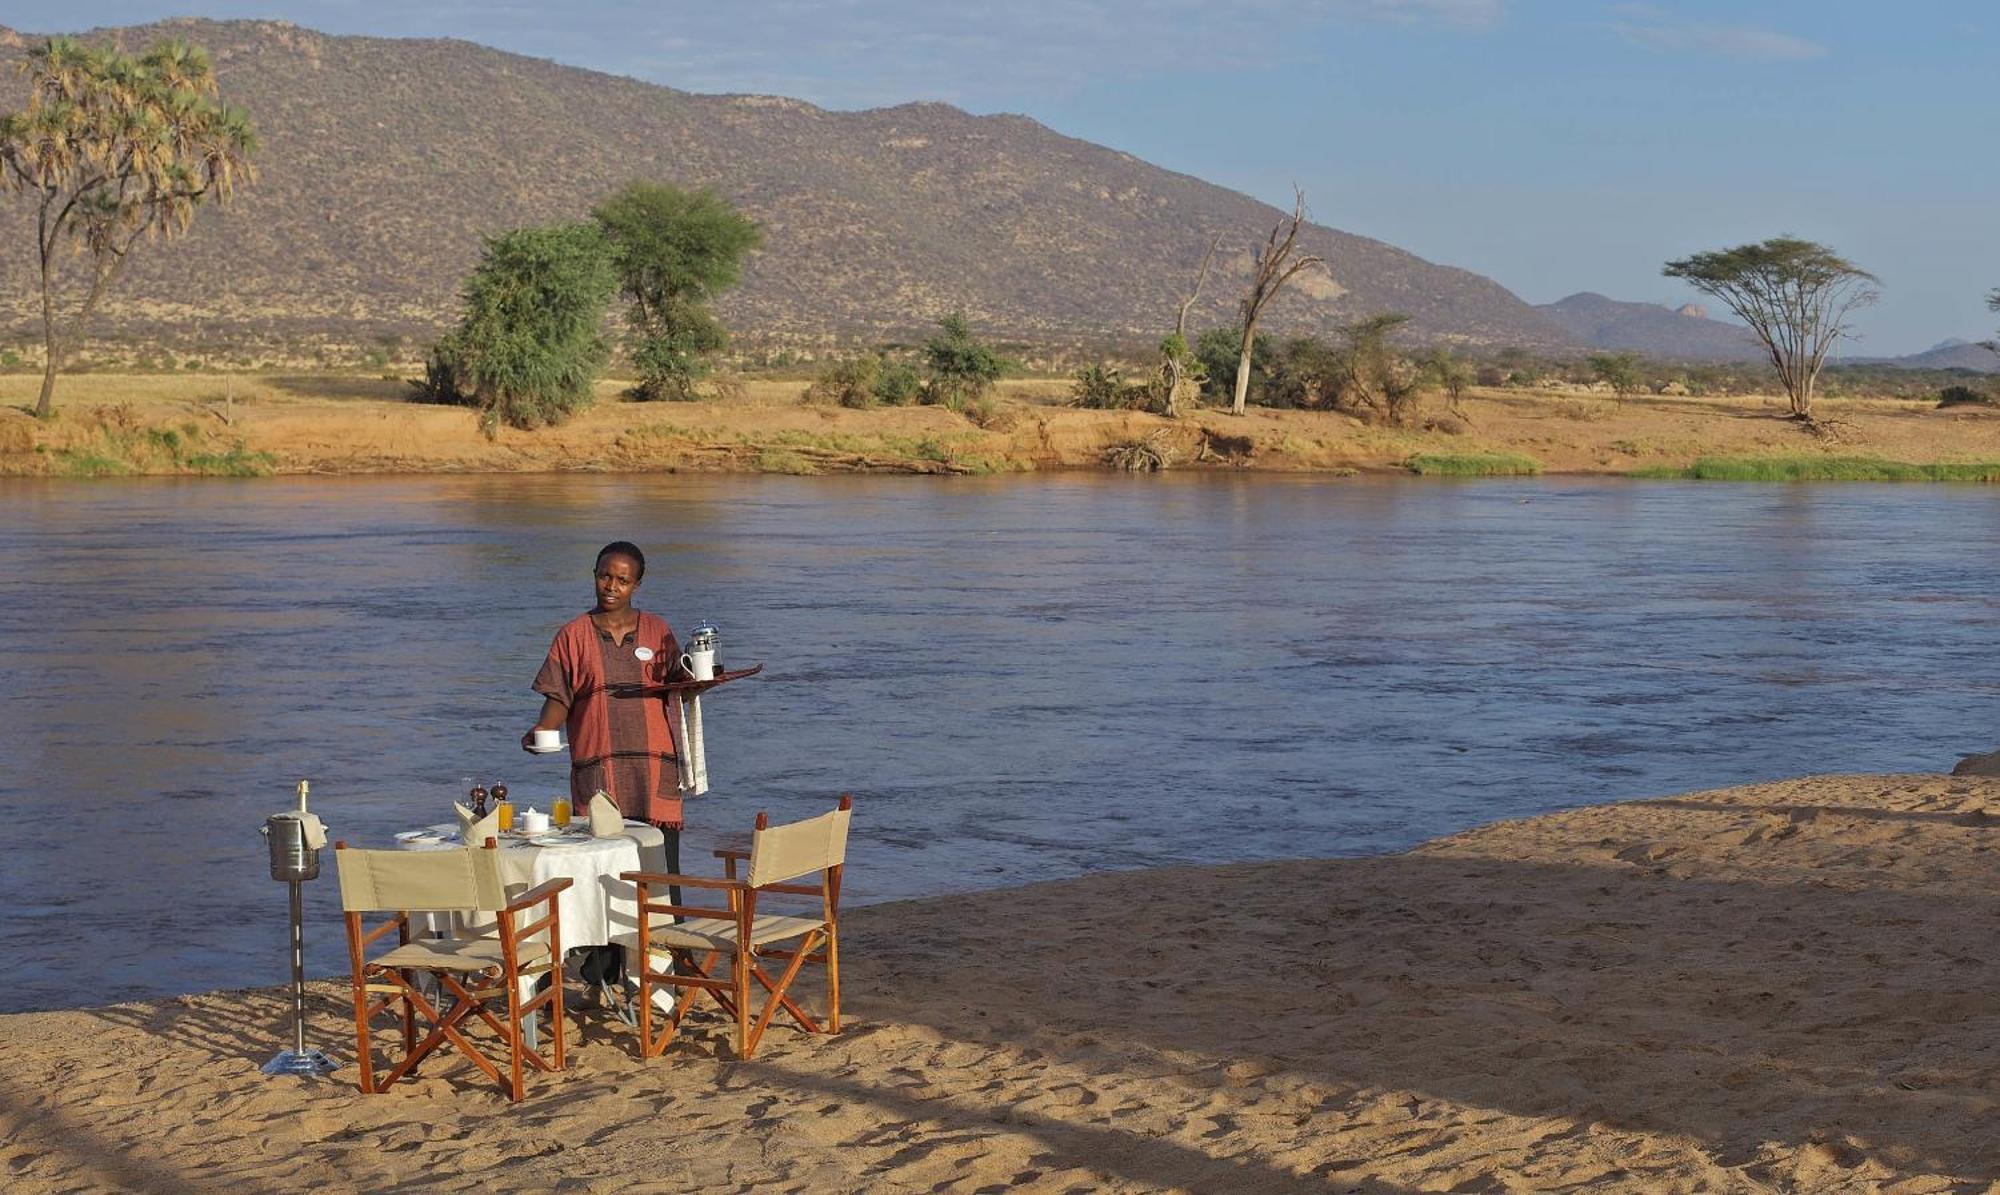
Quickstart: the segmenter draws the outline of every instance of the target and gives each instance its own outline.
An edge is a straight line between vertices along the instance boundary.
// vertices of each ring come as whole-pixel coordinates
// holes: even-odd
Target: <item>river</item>
[[[527,687],[556,624],[587,606],[594,549],[627,537],[650,554],[639,604],[684,627],[705,616],[721,627],[726,663],[768,668],[707,702],[713,793],[692,804],[687,865],[707,865],[705,845],[766,809],[782,820],[857,795],[847,899],[879,901],[1061,878],[1099,869],[1392,851],[1476,824],[1591,803],[1817,772],[1946,769],[1960,753],[2000,746],[1993,675],[2000,490],[1938,486],[1749,486],[1561,480],[1474,482],[1215,476],[963,479],[539,476],[0,484],[0,949],[13,964],[0,1011],[284,982],[284,887],[268,879],[259,827],[305,777],[335,835],[363,845],[447,815],[461,775],[500,780],[542,806],[563,784],[562,764],[517,749],[538,702]],[[310,969],[330,975],[342,962],[331,862],[308,892]]]

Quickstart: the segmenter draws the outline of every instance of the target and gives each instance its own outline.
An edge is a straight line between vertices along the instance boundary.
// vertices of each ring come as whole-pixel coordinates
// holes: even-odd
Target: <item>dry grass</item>
[[[26,373],[0,374],[0,473],[39,475],[183,472],[204,452],[227,470],[253,461],[270,471],[336,473],[556,470],[981,473],[1059,469],[1151,468],[1298,471],[1332,474],[1409,471],[1413,461],[1524,459],[1553,474],[1660,474],[1688,470],[1703,458],[1766,460],[1863,458],[1920,467],[2000,461],[2000,410],[1875,400],[1827,400],[1822,414],[1840,423],[1840,444],[1822,443],[1785,418],[1776,398],[1644,398],[1585,406],[1572,394],[1479,389],[1463,401],[1470,420],[1464,430],[1374,428],[1325,412],[1255,409],[1240,417],[1207,408],[1176,424],[1136,412],[1083,410],[1067,406],[1067,379],[1012,380],[999,387],[995,407],[1006,415],[983,428],[939,407],[881,407],[863,410],[798,405],[798,377],[745,379],[692,403],[640,403],[624,399],[625,378],[600,382],[597,405],[561,427],[485,440],[468,410],[414,403],[402,378],[352,372],[88,374],[62,378],[52,421],[27,418],[40,378]],[[146,435],[191,424],[203,429],[200,452],[137,451]],[[1787,475],[1833,476],[1825,471],[1787,469]],[[109,431],[142,439],[114,445]]]

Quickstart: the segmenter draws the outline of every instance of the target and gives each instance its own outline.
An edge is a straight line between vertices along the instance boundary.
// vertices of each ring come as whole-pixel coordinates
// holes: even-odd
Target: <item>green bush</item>
[[[1939,393],[1937,405],[1941,408],[1959,405],[1971,405],[1992,406],[1996,405],[1992,394],[1963,385],[1952,385],[1944,387]]]
[[[918,400],[923,393],[923,381],[917,369],[907,362],[884,361],[874,384],[874,395],[883,404],[895,406],[907,405]]]
[[[601,332],[607,307],[620,282],[609,244],[595,225],[575,224],[518,229],[488,239],[483,257],[470,276],[464,290],[465,313],[460,326],[438,342],[432,358],[450,370],[452,384],[482,408],[481,424],[490,433],[502,424],[527,429],[559,422],[591,402],[593,384],[611,349]]]
[[[1127,409],[1133,406],[1133,391],[1138,388],[1129,386],[1124,380],[1120,369],[1097,362],[1080,369],[1073,375],[1071,387],[1072,405],[1086,409],[1109,410]]]
[[[1199,361],[1204,378],[1202,394],[1218,401],[1232,400],[1239,358],[1242,331],[1240,327],[1212,327],[1200,332],[1192,347],[1192,355]],[[1253,337],[1250,374],[1246,402],[1253,404],[1263,403],[1268,366],[1273,355],[1273,346],[1268,336],[1260,332]]]
[[[923,351],[930,377],[922,395],[923,401],[958,410],[966,400],[980,398],[1002,376],[1010,364],[974,335],[963,313],[954,312],[939,320],[939,331],[926,340]]]
[[[819,368],[812,382],[804,391],[803,400],[809,403],[835,403],[843,407],[859,409],[874,406],[881,367],[880,359],[871,354],[829,362]]]

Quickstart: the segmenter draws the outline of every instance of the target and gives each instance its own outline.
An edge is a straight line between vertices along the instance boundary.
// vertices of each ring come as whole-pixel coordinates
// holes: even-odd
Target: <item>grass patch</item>
[[[1523,455],[1504,453],[1491,454],[1416,454],[1405,460],[1405,467],[1419,476],[1466,477],[1531,476],[1541,473],[1541,462]]]
[[[59,449],[52,453],[55,463],[55,472],[57,476],[68,478],[97,478],[125,476],[133,472],[132,466],[125,461],[88,449]]]
[[[757,470],[762,473],[802,476],[817,475],[822,471],[816,463],[799,453],[777,449],[766,449],[759,452],[756,460]]]
[[[1870,457],[1702,457],[1686,468],[1658,468],[1634,471],[1634,477],[1745,482],[1856,481],[1899,482],[2000,482],[2000,462],[1915,464]]]
[[[200,476],[231,477],[259,477],[268,475],[273,471],[276,462],[272,454],[264,452],[248,452],[240,443],[223,452],[194,453],[181,458],[179,462],[184,471]]]
[[[191,421],[172,427],[132,427],[123,411],[91,428],[86,442],[51,451],[54,475],[71,478],[96,478],[150,475],[233,477],[260,477],[273,473],[277,459],[270,453],[248,451],[240,439],[224,447],[208,438],[204,428]]]

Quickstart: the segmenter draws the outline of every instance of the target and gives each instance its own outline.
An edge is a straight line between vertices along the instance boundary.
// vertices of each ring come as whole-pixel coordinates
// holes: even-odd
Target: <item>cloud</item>
[[[1627,4],[1612,10],[1622,18],[1611,25],[1612,31],[1633,44],[1664,50],[1746,61],[1797,61],[1821,57],[1828,53],[1827,47],[1811,40],[1786,33],[1754,27],[1678,21],[1651,5]]]

